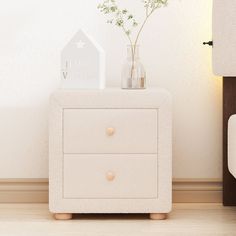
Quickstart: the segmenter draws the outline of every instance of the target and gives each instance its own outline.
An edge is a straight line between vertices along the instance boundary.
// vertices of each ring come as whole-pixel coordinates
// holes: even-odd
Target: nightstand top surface
[[[53,93],[51,97],[51,101],[56,103],[65,108],[71,107],[76,108],[138,108],[155,108],[164,106],[171,107],[172,99],[170,94],[167,90],[160,88],[150,88],[142,90],[126,90],[118,88],[109,88],[104,90],[100,89],[83,89],[85,90],[77,89],[60,89]]]
[[[122,89],[118,87],[109,87],[111,88],[99,89],[59,89],[54,92],[54,94],[62,95],[63,94],[87,94],[85,93],[92,94],[100,94],[102,93],[107,94],[111,93],[116,94],[145,94],[156,93],[160,93],[168,95],[170,95],[170,93],[166,89],[158,87],[155,87],[143,89]]]

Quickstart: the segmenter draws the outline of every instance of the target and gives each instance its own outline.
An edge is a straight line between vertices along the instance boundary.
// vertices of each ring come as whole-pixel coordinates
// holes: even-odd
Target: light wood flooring
[[[173,236],[194,236],[211,235],[217,236],[221,235],[228,236],[236,236],[236,208],[232,207],[223,207],[219,204],[175,204],[168,220],[162,221],[157,221],[149,220],[147,215],[76,215],[74,219],[69,221],[58,221],[54,220],[48,210],[48,204],[0,204],[0,235],[3,236],[62,236],[108,236]]]

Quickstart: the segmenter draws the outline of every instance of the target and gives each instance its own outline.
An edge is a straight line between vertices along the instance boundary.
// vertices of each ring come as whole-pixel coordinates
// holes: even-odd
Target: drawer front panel
[[[70,154],[64,156],[64,198],[69,199],[120,199],[118,198],[143,199],[147,198],[150,199],[157,198],[157,156],[152,154],[146,155],[109,155],[105,154],[97,155],[90,154],[84,155],[68,155]]]
[[[154,109],[64,109],[64,122],[63,129],[64,143],[64,153],[71,154],[79,154],[86,153],[91,154],[98,153],[102,154],[111,153],[129,153],[133,154],[138,153],[157,153],[157,126],[158,112]]]

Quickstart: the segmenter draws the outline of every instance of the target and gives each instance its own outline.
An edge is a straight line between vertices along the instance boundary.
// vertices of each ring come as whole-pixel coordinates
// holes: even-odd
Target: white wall
[[[105,23],[105,18],[95,9],[99,0],[20,0],[1,1],[0,16],[0,130],[0,178],[47,178],[48,142],[47,122],[48,116],[48,100],[50,93],[58,87],[60,80],[60,51],[77,30],[82,27],[93,36],[104,48],[107,54],[107,84],[112,85],[120,85],[120,70],[126,54],[126,40],[119,30]],[[141,58],[146,67],[148,84],[167,88],[173,94],[174,102],[173,113],[174,123],[174,178],[221,178],[221,148],[222,79],[212,76],[211,59],[211,49],[202,46],[202,41],[211,39],[211,12],[212,0],[170,0],[169,7],[161,10],[151,19],[141,39]],[[141,1],[133,0],[119,0],[124,5],[138,13],[142,13]]]

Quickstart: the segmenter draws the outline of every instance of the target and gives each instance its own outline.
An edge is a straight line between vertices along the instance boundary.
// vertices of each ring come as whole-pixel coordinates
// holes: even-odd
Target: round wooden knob
[[[106,179],[109,181],[113,181],[115,178],[115,174],[113,172],[109,171],[106,175]]]
[[[115,132],[115,129],[111,127],[107,128],[106,132],[108,136],[113,136]]]

